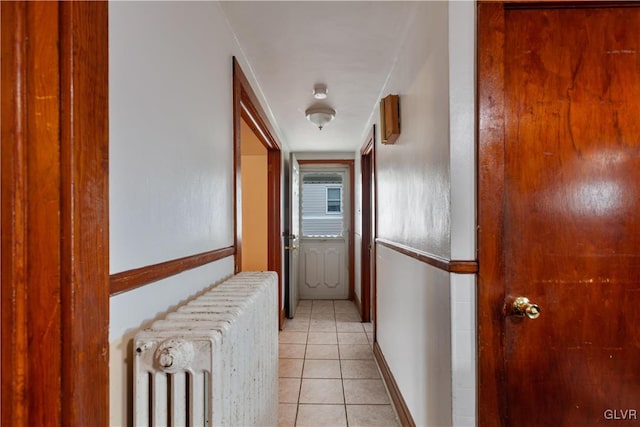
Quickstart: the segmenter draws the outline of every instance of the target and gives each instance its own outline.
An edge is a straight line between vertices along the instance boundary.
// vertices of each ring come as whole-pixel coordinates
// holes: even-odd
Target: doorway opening
[[[242,253],[240,271],[266,271],[268,267],[268,223],[267,219],[268,213],[267,185],[268,181],[268,150],[250,128],[244,119],[241,119],[241,158],[242,172],[241,176],[242,198]]]
[[[300,208],[301,230],[298,292],[301,299],[329,299],[333,300],[348,299],[349,295],[348,268],[348,235],[350,227],[349,214],[349,205],[344,201],[350,189],[344,179],[348,168],[302,168],[301,175],[301,204]]]
[[[295,239],[296,245],[290,245],[289,257],[291,266],[289,292],[291,306],[297,305],[297,298],[308,299],[354,300],[354,247],[353,222],[354,210],[353,183],[353,160],[297,160],[292,159],[292,171],[297,175],[289,180],[297,193],[291,208],[292,229],[299,230]],[[295,309],[289,312],[294,313]]]
[[[266,220],[266,270],[278,272],[278,301],[279,325],[281,329],[284,321],[284,311],[282,305],[282,278],[281,211],[281,150],[271,126],[237,60],[233,57],[233,102],[235,193],[235,204],[234,208],[235,228],[234,244],[235,250],[235,273],[250,268],[255,270],[254,262],[264,263],[265,224],[258,220],[255,225],[259,228],[258,237],[254,240],[254,236],[249,236],[249,229],[243,235],[243,203],[244,199],[243,190],[250,193],[251,201],[257,205],[265,205],[263,196],[266,188],[266,206],[261,213]],[[266,180],[266,186],[261,183],[259,189],[262,196],[254,194],[252,185],[256,184],[256,175]],[[245,149],[247,155],[243,157],[243,136],[249,141]],[[250,152],[257,153],[256,165],[252,164]],[[247,212],[248,222],[252,222],[255,216]],[[266,152],[266,178],[264,166],[265,150]],[[243,249],[243,236],[246,240],[247,247]],[[245,257],[250,258],[246,265],[243,261]]]

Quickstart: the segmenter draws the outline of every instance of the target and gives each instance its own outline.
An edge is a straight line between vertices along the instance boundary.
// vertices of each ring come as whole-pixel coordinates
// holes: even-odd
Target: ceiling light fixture
[[[306,118],[317,126],[321,131],[325,125],[334,119],[336,113],[333,109],[325,107],[312,107],[305,111]]]
[[[322,84],[316,84],[314,87],[313,95],[315,99],[320,99],[318,100],[326,99],[328,95],[328,90],[326,85]]]

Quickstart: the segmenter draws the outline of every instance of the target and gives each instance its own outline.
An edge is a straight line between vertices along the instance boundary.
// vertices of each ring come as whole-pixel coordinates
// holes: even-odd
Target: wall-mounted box
[[[381,142],[384,144],[394,144],[400,133],[399,95],[390,95],[380,100],[380,112],[381,116],[380,120],[381,132]]]

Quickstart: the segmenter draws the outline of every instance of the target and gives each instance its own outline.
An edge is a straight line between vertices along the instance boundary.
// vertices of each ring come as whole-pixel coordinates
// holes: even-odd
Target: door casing
[[[374,125],[361,150],[361,164],[362,184],[361,188],[362,206],[361,261],[361,296],[360,307],[361,317],[363,322],[367,322],[371,321],[371,302],[375,279],[375,233],[374,229],[375,213],[375,182],[375,133],[376,129]]]
[[[278,272],[278,301],[279,327],[283,326],[285,313],[282,303],[282,251],[281,228],[281,149],[271,125],[245,75],[235,57],[233,57],[233,112],[234,166],[235,173],[234,186],[235,200],[234,204],[235,232],[234,238],[235,254],[235,273],[239,272],[242,264],[242,222],[241,153],[241,119],[242,117],[267,149],[268,175],[267,180],[268,192],[267,196],[268,212],[268,270]]]
[[[350,226],[347,238],[348,242],[348,278],[349,282],[348,299],[353,301],[355,297],[355,288],[354,282],[355,278],[354,261],[355,256],[354,245],[354,231],[353,226],[355,218],[354,213],[355,204],[354,191],[350,191],[349,203],[350,211]],[[354,189],[354,169],[355,161],[347,159],[298,159],[298,163],[301,165],[324,165],[328,166],[333,165],[345,165],[348,167],[349,183],[350,189]]]
[[[65,426],[95,425],[107,426],[109,422],[109,324],[108,107],[108,4],[104,2],[2,2],[0,6],[2,51],[1,187],[2,201],[1,299],[2,327],[2,362],[1,425],[8,427],[32,425]]]

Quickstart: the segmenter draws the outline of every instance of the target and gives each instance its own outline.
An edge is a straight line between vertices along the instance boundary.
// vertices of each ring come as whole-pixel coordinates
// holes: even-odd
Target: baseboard
[[[377,342],[375,342],[373,348],[373,353],[380,369],[384,380],[387,386],[389,393],[397,412],[401,425],[404,426],[415,427],[416,425],[406,404],[403,398],[393,375]]]

